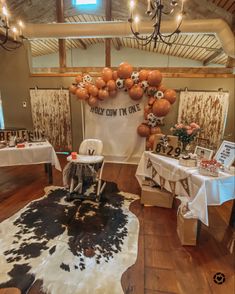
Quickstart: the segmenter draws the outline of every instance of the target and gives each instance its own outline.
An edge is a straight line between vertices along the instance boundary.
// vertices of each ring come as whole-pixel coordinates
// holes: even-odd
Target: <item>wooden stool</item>
[[[21,294],[21,290],[17,288],[4,288],[0,289],[0,294]]]

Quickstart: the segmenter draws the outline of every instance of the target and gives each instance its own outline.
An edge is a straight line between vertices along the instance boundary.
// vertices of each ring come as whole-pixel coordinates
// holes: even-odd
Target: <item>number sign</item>
[[[153,151],[158,154],[167,156],[172,157],[179,157],[179,156],[181,153],[181,149],[178,145],[178,137],[176,136],[170,136],[159,134],[158,133],[155,137],[154,148],[153,146]]]

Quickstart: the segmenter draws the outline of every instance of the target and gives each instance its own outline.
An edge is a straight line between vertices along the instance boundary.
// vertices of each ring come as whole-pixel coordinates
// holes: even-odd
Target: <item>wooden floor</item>
[[[151,294],[164,293],[205,294],[216,293],[230,294],[235,293],[235,276],[234,278],[235,267],[234,263],[235,259],[228,251],[226,247],[231,237],[232,232],[231,228],[227,225],[232,204],[233,203],[229,202],[218,208],[212,207],[209,210],[209,215],[210,227],[208,228],[202,225],[197,247],[181,246],[176,231],[176,211],[177,203],[174,203],[174,209],[167,209],[155,207],[145,207],[141,206],[139,201],[132,203],[131,210],[139,217],[140,229],[138,255],[137,262],[124,273],[122,277],[122,284],[125,294]],[[36,166],[28,166],[0,168],[0,222],[13,214],[32,200],[42,196],[44,193],[43,188],[48,185],[48,180],[44,172],[44,168],[41,164]],[[120,190],[132,193],[140,194],[140,189],[134,176],[136,169],[135,165],[106,164],[103,175],[104,179],[116,182]],[[226,280],[224,284],[220,285],[214,283],[213,277],[217,272],[221,272],[225,274]],[[57,171],[53,170],[54,178],[54,185],[62,186],[62,175]],[[28,294],[41,294],[39,281],[37,281],[30,290]],[[59,157],[63,167],[65,163],[65,158]]]

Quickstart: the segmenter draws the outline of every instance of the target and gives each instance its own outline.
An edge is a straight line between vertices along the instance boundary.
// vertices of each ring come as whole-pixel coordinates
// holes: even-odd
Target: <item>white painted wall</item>
[[[169,56],[141,50],[123,47],[118,51],[114,48],[112,48],[111,55],[111,62],[112,66],[117,66],[124,61],[128,61],[132,65],[138,67],[202,67],[202,62],[177,57]],[[105,50],[104,43],[100,43],[88,47],[86,51],[78,48],[69,50],[67,52],[67,66],[71,67],[103,67],[105,64]],[[55,54],[51,54],[32,58],[32,66],[37,68],[38,67],[59,67],[59,60],[58,53],[53,53]],[[210,66],[219,66],[221,65],[210,64]]]

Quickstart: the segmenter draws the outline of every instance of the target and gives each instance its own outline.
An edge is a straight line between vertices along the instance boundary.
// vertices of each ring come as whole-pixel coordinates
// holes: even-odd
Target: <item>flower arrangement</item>
[[[173,135],[178,136],[179,141],[181,141],[183,145],[184,148],[182,149],[185,149],[186,145],[193,141],[200,129],[200,126],[194,122],[188,125],[180,123],[179,124],[175,124],[175,126],[170,129],[172,131]]]

